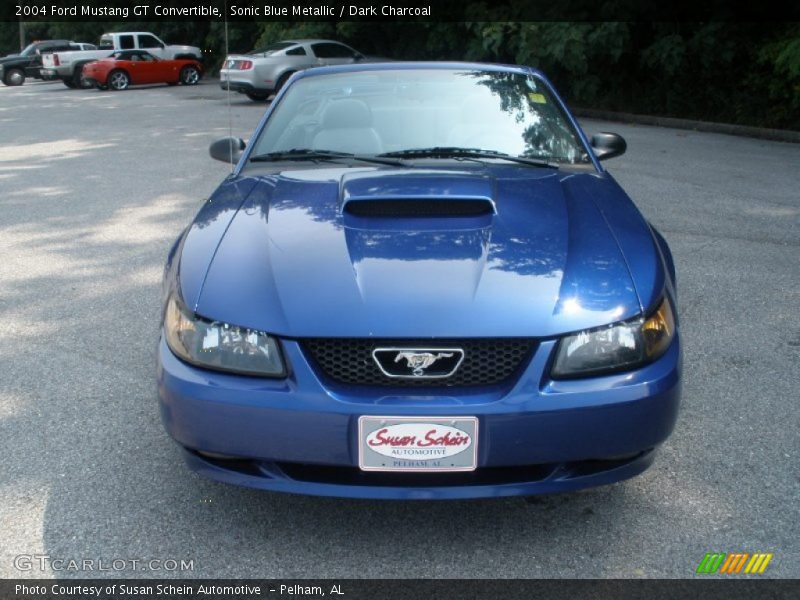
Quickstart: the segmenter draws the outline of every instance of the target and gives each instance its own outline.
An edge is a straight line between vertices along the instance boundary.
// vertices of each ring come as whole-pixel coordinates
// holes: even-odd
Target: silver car
[[[347,45],[334,41],[319,39],[298,39],[279,42],[245,55],[231,55],[227,57],[220,72],[220,84],[222,88],[245,94],[253,101],[264,101],[271,95],[277,92],[294,72],[316,66],[344,64],[365,60],[365,56]]]

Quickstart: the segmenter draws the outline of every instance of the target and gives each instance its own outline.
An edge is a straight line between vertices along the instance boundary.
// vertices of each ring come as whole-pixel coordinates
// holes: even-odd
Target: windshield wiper
[[[504,160],[537,167],[559,169],[558,164],[539,159],[516,156],[496,151],[475,148],[445,147],[436,147],[411,149],[389,152],[377,155],[381,157],[423,158],[467,158],[474,159],[487,158]]]
[[[254,156],[249,159],[252,162],[306,161],[315,161],[324,160],[329,161],[345,159],[397,166],[405,166],[405,162],[401,159],[388,157],[381,157],[374,155],[359,154],[328,150],[318,150],[303,148],[305,149],[294,149],[283,151],[266,153]]]

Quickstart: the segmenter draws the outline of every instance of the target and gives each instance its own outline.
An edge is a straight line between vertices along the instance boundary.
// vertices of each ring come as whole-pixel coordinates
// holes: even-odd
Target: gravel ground
[[[169,245],[228,170],[207,156],[208,143],[228,133],[229,114],[224,94],[212,80],[197,87],[148,87],[120,93],[69,90],[57,83],[0,88],[0,456],[0,577],[53,576],[346,577],[688,577],[707,551],[775,552],[767,576],[800,578],[800,482],[798,429],[800,425],[800,260],[800,146],[713,134],[585,121],[586,131],[615,130],[627,138],[629,152],[607,166],[672,245],[677,263],[685,354],[684,402],[677,428],[648,473],[625,483],[570,495],[449,503],[387,503],[281,495],[231,487],[204,480],[184,469],[178,449],[162,430],[157,410],[154,377],[161,269]],[[193,560],[193,571],[130,569],[114,573],[41,570],[22,570],[18,555],[48,555],[54,559]],[[236,94],[230,107],[233,134],[247,138],[265,109]]]

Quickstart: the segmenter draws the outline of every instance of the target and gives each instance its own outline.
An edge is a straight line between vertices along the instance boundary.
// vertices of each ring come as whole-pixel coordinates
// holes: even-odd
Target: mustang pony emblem
[[[419,377],[425,375],[425,370],[441,358],[451,358],[455,353],[439,352],[435,354],[428,352],[416,352],[406,351],[404,352],[399,352],[394,360],[395,364],[403,359],[407,360],[407,366],[412,369],[413,375]]]
[[[464,358],[464,350],[460,348],[390,347],[380,347],[373,350],[372,355],[375,362],[383,374],[392,378],[419,379],[427,379],[444,378],[452,376],[460,366]]]

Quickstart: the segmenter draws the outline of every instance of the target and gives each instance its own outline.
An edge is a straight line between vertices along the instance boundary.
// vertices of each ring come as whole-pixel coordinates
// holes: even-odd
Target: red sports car
[[[123,90],[133,85],[163,83],[193,85],[198,83],[202,75],[202,65],[194,60],[182,59],[172,60],[160,59],[145,51],[139,50],[124,50],[115,52],[109,57],[86,64],[83,68],[83,76],[100,89]]]

